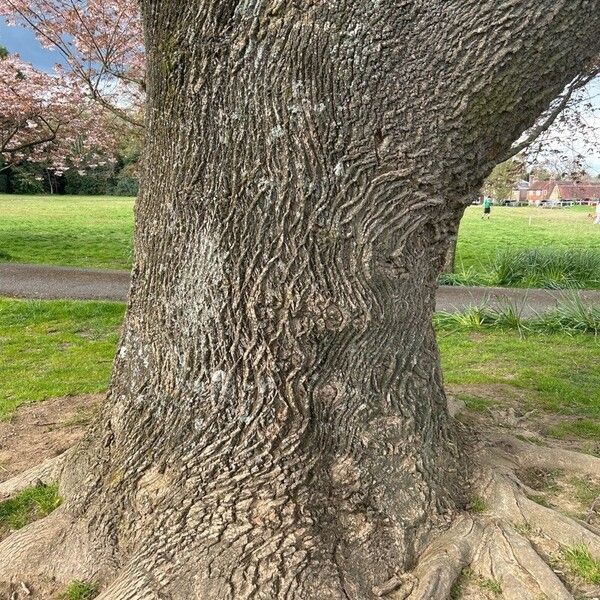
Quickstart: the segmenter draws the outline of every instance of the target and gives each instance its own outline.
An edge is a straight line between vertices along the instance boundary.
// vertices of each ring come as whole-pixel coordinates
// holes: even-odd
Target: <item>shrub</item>
[[[35,174],[24,168],[17,167],[13,169],[12,183],[13,191],[16,194],[28,195],[35,194],[44,194],[44,188],[42,182],[36,178]]]
[[[116,184],[111,192],[113,195],[120,196],[132,196],[134,197],[138,195],[139,187],[137,180],[131,177],[126,176],[122,176],[118,178],[118,179]]]
[[[461,313],[438,312],[434,316],[434,324],[440,329],[449,330],[459,328],[480,329],[484,327],[494,327],[517,330],[522,333],[528,332],[547,333],[564,333],[569,335],[580,334],[600,335],[600,306],[586,306],[578,297],[573,300],[565,301],[554,310],[529,317],[523,316],[520,310],[515,304],[507,303],[501,307],[474,306]]]

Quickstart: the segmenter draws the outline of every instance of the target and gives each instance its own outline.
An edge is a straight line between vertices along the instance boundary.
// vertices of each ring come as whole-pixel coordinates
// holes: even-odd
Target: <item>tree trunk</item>
[[[458,238],[458,234],[455,234],[451,236],[450,235],[449,240],[448,247],[444,261],[443,273],[448,274],[453,274],[455,269],[456,257]]]
[[[135,263],[128,311],[108,400],[99,422],[74,455],[61,481],[67,511],[91,540],[81,555],[97,557],[96,575],[113,582],[103,598],[362,600],[376,597],[373,589],[412,568],[430,533],[450,521],[462,505],[465,465],[448,412],[432,324],[437,277],[465,206],[488,172],[597,48],[598,3],[583,0],[346,2],[144,0],[149,76],[148,137],[142,191],[137,205]]]

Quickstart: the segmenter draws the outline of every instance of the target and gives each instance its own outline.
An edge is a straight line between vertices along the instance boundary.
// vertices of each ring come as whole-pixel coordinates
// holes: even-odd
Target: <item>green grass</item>
[[[480,583],[480,586],[496,595],[502,595],[502,588],[500,582],[494,579],[483,578]]]
[[[133,198],[109,197],[36,196],[0,195],[0,261],[49,264],[117,269],[128,269],[131,263],[132,254]]]
[[[596,499],[600,497],[600,485],[598,485],[592,481],[579,477],[572,477],[569,482],[573,486],[576,499],[584,505],[591,505]]]
[[[457,254],[456,273],[444,278],[445,283],[469,285],[500,285],[530,287],[600,287],[600,227],[595,226],[585,215],[593,210],[588,206],[558,210],[494,207],[491,221],[482,221],[480,207],[468,207],[461,224]],[[116,197],[34,196],[0,195],[0,261],[35,263],[105,268],[130,268],[132,258],[133,199]]]
[[[480,514],[485,512],[488,508],[485,500],[480,497],[473,497],[470,501],[468,507],[471,512]]]
[[[58,494],[58,485],[50,485],[48,486],[39,486],[27,488],[11,499],[0,502],[0,535],[3,531],[20,529],[29,523],[37,519],[45,517],[61,504],[61,500]]]
[[[58,600],[91,600],[99,594],[99,590],[97,585],[93,583],[78,581],[73,581],[62,594],[58,595]]]
[[[524,335],[520,331],[494,328],[473,329],[466,327],[451,329],[438,328],[438,340],[440,347],[446,383],[451,385],[486,386],[502,386],[502,395],[518,398],[524,410],[538,409],[565,416],[579,417],[584,425],[570,424],[565,420],[563,432],[589,437],[589,432],[597,430],[600,411],[600,343],[595,336],[587,334],[566,335],[558,333],[528,333]]]
[[[588,419],[579,419],[577,420],[558,424],[547,428],[544,433],[548,436],[557,439],[564,439],[572,437],[576,437],[584,439],[595,440],[600,440],[600,421]]]
[[[458,394],[457,396],[459,400],[463,401],[467,409],[474,412],[484,412],[495,405],[494,401],[487,398],[476,396],[469,394]]]
[[[27,301],[0,299],[0,414],[0,418],[7,418],[21,403],[61,396],[102,392],[107,386],[125,305],[118,303],[102,302],[46,301]]]
[[[564,553],[566,563],[571,571],[576,575],[580,577],[587,582],[593,584],[600,584],[600,560],[594,558],[591,554],[589,550],[585,545],[581,545],[574,548],[567,549]]]
[[[441,277],[442,283],[450,285],[482,285],[520,287],[564,288],[573,287],[600,288],[600,227],[594,225],[586,215],[594,210],[589,207],[575,207],[559,210],[547,210],[533,207],[521,208],[494,207],[491,221],[481,220],[481,207],[469,207],[461,223],[459,235],[455,273]]]
[[[586,218],[587,213],[593,212],[594,207],[576,207],[558,210],[525,207],[521,208],[494,207],[491,221],[481,221],[481,208],[476,206],[468,207],[461,224],[457,252],[457,266],[468,270],[471,266],[480,272],[482,266],[490,265],[494,261],[497,251],[503,249],[512,249],[519,250],[535,248],[592,249],[600,253],[600,227],[593,225],[592,221]]]

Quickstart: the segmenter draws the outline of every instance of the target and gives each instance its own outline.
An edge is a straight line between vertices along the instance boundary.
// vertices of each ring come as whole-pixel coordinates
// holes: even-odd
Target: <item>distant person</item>
[[[491,216],[491,210],[493,203],[492,198],[488,196],[485,196],[483,202],[484,214],[482,215],[482,219],[483,219],[487,218],[489,220]]]
[[[600,225],[600,201],[599,201],[596,206],[596,216],[593,224]]]

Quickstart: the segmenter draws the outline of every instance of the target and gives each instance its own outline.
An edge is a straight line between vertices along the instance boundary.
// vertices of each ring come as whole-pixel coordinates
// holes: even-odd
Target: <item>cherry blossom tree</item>
[[[44,46],[56,49],[60,52],[72,75],[78,80],[88,97],[129,124],[141,127],[143,122],[141,108],[145,95],[144,72],[144,48],[140,17],[137,3],[123,0],[0,0],[0,16],[4,16],[9,23],[26,27],[32,30]]]
[[[59,174],[70,168],[82,169],[84,165],[91,166],[100,161],[109,160],[117,144],[116,127],[105,111],[98,107],[85,92],[77,78],[66,72],[45,73],[35,69],[15,55],[8,55],[5,51],[0,61],[0,152],[4,160],[4,168],[25,161],[41,162]]]

